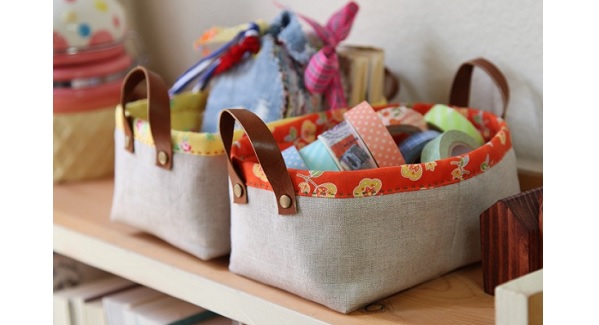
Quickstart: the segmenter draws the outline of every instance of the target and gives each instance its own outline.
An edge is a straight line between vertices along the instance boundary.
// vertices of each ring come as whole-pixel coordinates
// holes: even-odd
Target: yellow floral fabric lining
[[[207,92],[193,92],[189,91],[173,96],[170,101],[171,113],[171,134],[174,152],[203,156],[208,156],[225,155],[224,147],[219,133],[215,133],[199,132],[201,127],[204,110],[208,94]],[[150,127],[147,117],[147,100],[143,99],[126,104],[127,115],[133,117],[133,131],[135,139],[147,145],[153,146],[154,144],[150,131]],[[116,128],[122,130],[123,128],[121,112],[122,108],[119,104],[116,108],[115,116]],[[273,128],[281,123],[285,123],[294,118],[273,122],[268,124],[269,127]],[[243,130],[236,130],[234,136],[234,140],[239,139],[243,134]]]

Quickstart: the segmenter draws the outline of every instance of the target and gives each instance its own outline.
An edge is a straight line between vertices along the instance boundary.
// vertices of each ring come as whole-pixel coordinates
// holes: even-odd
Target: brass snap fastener
[[[168,163],[168,156],[164,151],[160,151],[158,154],[158,160],[160,164],[164,166],[165,165]]]
[[[240,198],[243,194],[243,187],[239,184],[235,184],[233,189],[234,195],[238,198]]]
[[[280,205],[284,208],[286,209],[290,207],[292,202],[291,203],[291,198],[287,195],[282,195],[279,200]]]

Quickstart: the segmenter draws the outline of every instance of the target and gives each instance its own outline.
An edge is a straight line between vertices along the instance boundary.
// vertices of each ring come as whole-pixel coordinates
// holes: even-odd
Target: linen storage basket
[[[122,83],[121,104],[112,112],[116,126],[113,130],[115,145],[115,160],[114,193],[110,219],[127,224],[154,235],[175,246],[201,259],[209,259],[228,254],[230,249],[228,192],[226,185],[226,161],[219,135],[198,132],[206,100],[206,92],[185,92],[169,98],[168,89],[160,76],[141,66],[132,69]],[[144,81],[147,99],[132,100],[135,87]]]
[[[114,191],[110,220],[124,223],[154,235],[176,247],[204,260],[226,255],[230,252],[230,233],[229,204],[226,159],[220,134],[199,132],[208,93],[188,91],[169,97],[168,89],[161,76],[142,66],[137,66],[129,71],[122,85],[121,102],[113,111],[115,126],[113,130],[115,147]],[[147,98],[135,100],[141,92],[147,94]],[[235,131],[235,139],[242,135],[241,131]],[[143,92],[137,86],[143,83]],[[272,122],[273,126],[281,122]]]
[[[479,214],[500,199],[519,192],[515,155],[508,126],[502,118],[482,110],[463,107],[459,109],[477,126],[484,138],[484,145],[466,154],[431,162],[353,171],[329,171],[299,170],[286,167],[281,151],[292,145],[303,146],[327,128],[343,120],[343,110],[305,116],[269,130],[257,116],[243,109],[227,109],[220,115],[220,131],[228,157],[231,198],[231,236],[232,244],[229,269],[234,273],[280,288],[345,314],[408,288],[480,260]],[[480,62],[470,61],[460,68],[453,86],[461,92],[468,91],[473,66],[481,66]],[[247,134],[233,143],[233,131],[237,121]],[[508,88],[502,75],[494,74],[507,100]],[[424,103],[416,105],[423,114],[434,105]],[[297,137],[297,130],[310,130],[308,137]]]

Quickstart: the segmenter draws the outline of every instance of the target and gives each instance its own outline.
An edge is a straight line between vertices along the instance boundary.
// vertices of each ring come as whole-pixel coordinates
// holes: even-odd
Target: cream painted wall
[[[457,0],[423,0],[419,1],[397,0],[357,0],[360,9],[346,44],[368,45],[385,48],[386,64],[401,80],[401,92],[397,100],[404,102],[424,101],[447,103],[453,75],[462,62],[482,55],[497,65],[507,77],[511,91],[511,100],[508,107],[507,120],[512,130],[519,168],[542,173],[543,163],[543,5],[541,0],[513,0],[491,1]],[[269,21],[280,11],[271,0],[255,0],[251,1],[233,0],[206,1],[192,0],[124,0],[132,21],[132,26],[140,35],[150,60],[148,66],[161,74],[169,83],[201,57],[192,47],[198,36],[212,25],[233,26],[259,18]],[[280,0],[285,5],[323,23],[347,2],[342,0]],[[471,106],[499,112],[501,98],[493,83],[479,70],[475,74]]]

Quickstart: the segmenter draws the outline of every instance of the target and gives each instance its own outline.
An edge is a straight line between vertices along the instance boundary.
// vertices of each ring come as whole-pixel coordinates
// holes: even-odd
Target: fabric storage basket
[[[229,232],[229,213],[226,171],[223,167],[226,162],[220,138],[212,134],[198,132],[206,100],[206,92],[186,92],[169,98],[168,89],[161,77],[143,67],[139,66],[130,71],[123,82],[121,104],[116,107],[114,136],[115,146],[115,180],[111,220],[125,223],[152,234],[201,259],[208,259],[228,254],[230,249]],[[131,101],[135,87],[144,81],[148,99]]]
[[[160,76],[142,66],[136,66],[123,80],[121,102],[112,113],[116,124],[113,130],[115,159],[114,192],[110,220],[127,224],[154,235],[176,247],[204,260],[226,255],[230,252],[230,222],[226,159],[222,142],[219,134],[199,132],[208,93],[188,91],[169,97],[167,86]],[[142,92],[148,94],[146,99],[132,100],[140,94],[139,84],[145,85]],[[235,138],[241,137],[242,132],[237,130]]]
[[[281,151],[294,144],[301,146],[314,140],[317,135],[343,119],[343,110],[305,116],[269,130],[257,116],[243,109],[227,109],[220,115],[220,131],[228,157],[231,198],[231,233],[232,247],[229,267],[232,272],[288,291],[342,313],[347,313],[460,267],[480,260],[479,214],[500,199],[519,192],[516,159],[508,127],[503,119],[491,113],[471,108],[460,108],[471,121],[477,120],[485,144],[467,154],[431,162],[353,171],[331,171],[299,170],[286,167]],[[247,133],[232,145],[234,125],[236,120]],[[422,113],[431,108],[431,104],[417,104]],[[464,70],[471,75],[473,65],[469,62]],[[468,81],[468,86],[458,88],[462,91],[469,89],[469,78],[455,78]]]

